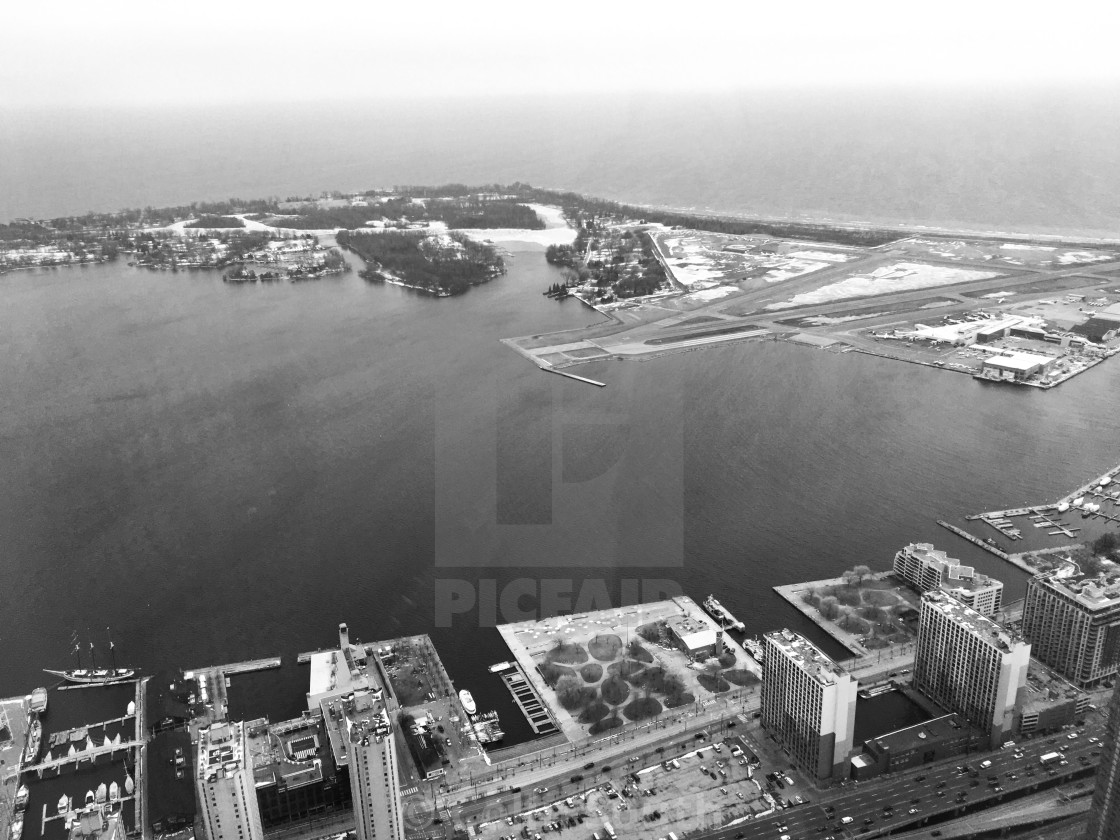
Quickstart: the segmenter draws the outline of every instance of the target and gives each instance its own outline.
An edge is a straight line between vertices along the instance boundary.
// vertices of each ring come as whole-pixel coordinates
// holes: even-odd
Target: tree
[[[1091,547],[1094,554],[1104,556],[1108,556],[1120,546],[1120,541],[1113,532],[1106,532],[1093,541]]]
[[[858,565],[853,568],[852,573],[856,576],[858,583],[862,584],[863,580],[872,575],[871,569],[865,565]]]
[[[827,596],[821,599],[819,606],[819,612],[826,620],[834,620],[838,617],[840,612],[837,600],[834,596]]]
[[[857,581],[857,576],[854,570],[845,570],[841,576],[841,578],[848,588],[854,588]]]

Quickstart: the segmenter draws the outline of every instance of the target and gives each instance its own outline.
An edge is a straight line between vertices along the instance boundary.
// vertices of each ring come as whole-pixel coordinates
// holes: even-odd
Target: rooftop
[[[263,787],[276,784],[282,789],[296,788],[323,780],[323,762],[332,753],[322,731],[321,720],[311,716],[282,722],[272,726],[265,717],[248,723],[248,747],[253,759],[255,787]]]
[[[1021,352],[1012,352],[1008,351],[984,360],[983,365],[988,366],[994,366],[1010,370],[1025,371],[1035,366],[1048,364],[1054,361],[1053,357],[1044,355]]]
[[[368,744],[370,740],[378,741],[386,737],[392,737],[392,724],[383,691],[361,690],[345,696],[324,698],[321,702],[324,724],[328,735],[336,766],[341,767],[348,763],[349,748],[350,744]]]
[[[924,594],[922,600],[923,611],[926,606],[946,616],[978,637],[1005,652],[1009,652],[1015,646],[1026,643],[1017,635],[993,620],[968,607],[948,594],[935,590]]]
[[[198,772],[208,782],[226,777],[244,768],[245,762],[242,745],[243,723],[237,722],[224,722],[199,730],[199,753]]]
[[[1076,563],[1068,562],[1056,570],[1037,576],[1052,588],[1069,596],[1090,609],[1097,610],[1114,606],[1120,603],[1120,569],[1114,567],[1094,575],[1085,574]]]
[[[959,732],[964,725],[955,713],[952,713],[869,739],[868,744],[879,750],[889,750],[893,753],[905,752],[945,737],[951,737]]]
[[[820,685],[833,685],[841,679],[850,676],[837,663],[804,637],[787,629],[766,633],[764,639],[773,644],[803,671],[814,678]]]
[[[1085,694],[1055,672],[1037,660],[1031,659],[1029,665],[1025,690],[1020,694],[1019,701],[1024,712],[1040,710],[1064,700],[1076,700]]]

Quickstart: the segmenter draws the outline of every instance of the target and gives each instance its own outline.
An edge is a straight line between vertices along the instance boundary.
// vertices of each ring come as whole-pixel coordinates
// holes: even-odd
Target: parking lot
[[[589,780],[599,781],[575,792],[567,785],[562,797],[558,789],[541,787],[522,792],[522,809],[479,824],[474,835],[482,840],[546,840],[550,836],[611,840],[606,826],[629,839],[665,840],[672,831],[679,837],[698,828],[712,828],[771,813],[782,804],[797,804],[809,796],[791,775],[761,766],[749,745],[737,736],[716,744],[700,744],[661,763],[645,766],[635,756],[622,767],[610,768],[605,782],[597,764],[584,769]]]

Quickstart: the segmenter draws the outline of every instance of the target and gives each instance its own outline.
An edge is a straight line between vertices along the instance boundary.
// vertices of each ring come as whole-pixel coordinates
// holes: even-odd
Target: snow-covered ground
[[[802,250],[798,251],[790,252],[785,256],[796,258],[811,260],[816,260],[835,263],[845,262],[852,258],[850,255],[833,252],[810,250]]]
[[[905,262],[901,262],[879,268],[868,274],[850,277],[815,290],[799,294],[787,301],[767,305],[767,310],[778,310],[801,306],[818,304],[858,297],[871,296],[962,283],[996,277],[997,273]]]
[[[1057,261],[1062,264],[1109,261],[1115,258],[1115,254],[1086,251],[1065,251],[1057,257]]]
[[[762,278],[768,283],[777,283],[826,267],[829,263],[790,257],[779,257],[772,260],[774,267]]]
[[[702,290],[690,293],[682,297],[682,301],[709,301],[718,299],[738,292],[738,288],[731,286],[722,286]]]
[[[488,240],[498,244],[507,245],[517,243],[533,244],[542,246],[572,244],[576,235],[575,229],[568,226],[563,217],[561,208],[552,206],[528,203],[527,206],[534,210],[547,227],[543,230],[505,229],[465,229],[461,232],[478,241]]]

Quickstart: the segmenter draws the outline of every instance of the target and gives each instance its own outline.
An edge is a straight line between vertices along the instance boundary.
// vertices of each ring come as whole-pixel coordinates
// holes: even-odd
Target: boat
[[[494,673],[498,673],[502,671],[512,669],[515,665],[507,660],[499,663],[489,666],[489,672]]]
[[[85,805],[88,806],[94,804],[96,800],[95,794],[93,790],[87,790],[85,798]]]
[[[29,790],[26,784],[24,784],[19,786],[13,802],[15,812],[20,812],[24,810],[27,804],[29,797]]]
[[[95,800],[98,803],[103,803],[107,801],[108,797],[108,786],[103,782],[99,784],[99,785],[96,791]]]
[[[1084,496],[1079,496],[1072,501],[1072,505],[1075,507],[1080,507],[1084,500]]]
[[[57,806],[57,813],[60,815],[65,814],[70,808],[70,799],[66,795],[62,795],[59,800]]]
[[[761,642],[756,638],[751,638],[744,641],[744,645],[748,651],[757,662],[762,663],[764,656],[764,648]]]
[[[116,781],[113,781],[109,787],[109,797],[110,801],[116,801],[120,799],[120,787]]]
[[[471,694],[468,690],[464,689],[459,692],[459,699],[465,711],[470,715],[476,714],[476,706],[473,698]]]
[[[1070,504],[1067,502],[1062,502],[1057,506],[1057,510],[1059,513],[1063,513],[1067,512],[1070,508]]]
[[[16,815],[10,824],[9,831],[9,840],[20,840],[23,828],[23,815]]]
[[[721,627],[732,629],[742,632],[746,629],[742,622],[737,620],[713,595],[709,595],[702,604],[719,623]]]
[[[42,743],[42,725],[38,718],[33,717],[28,733],[27,741],[24,753],[24,762],[29,764],[35,762],[39,755]]]
[[[47,689],[43,687],[36,687],[30,696],[29,704],[31,711],[37,714],[41,714],[45,713],[48,703],[48,696]]]
[[[133,778],[128,774],[126,772],[125,786],[124,784],[125,791],[127,795],[131,795],[134,793],[135,785]]]
[[[114,662],[110,668],[97,668],[94,659],[94,645],[90,641],[91,668],[82,668],[80,646],[75,635],[73,640],[74,644],[73,652],[77,661],[77,667],[69,670],[61,670],[43,669],[47,673],[61,677],[69,682],[89,685],[104,684],[133,678],[136,674],[136,670],[129,668],[118,668],[115,663],[114,644],[110,636],[109,641],[110,652]]]

